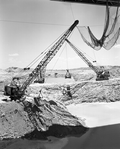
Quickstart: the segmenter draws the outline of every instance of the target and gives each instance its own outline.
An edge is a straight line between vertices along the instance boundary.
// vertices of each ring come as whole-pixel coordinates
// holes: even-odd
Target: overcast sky
[[[103,6],[92,5],[73,3],[62,2],[58,2],[47,0],[0,0],[0,68],[4,69],[12,66],[24,68],[35,58],[50,45],[65,31],[72,25],[75,20],[79,20],[78,26],[90,26],[96,36],[99,38],[101,37],[103,31],[105,15],[105,7]],[[104,49],[99,50],[101,51],[96,51],[86,45],[83,41],[76,27],[69,39],[71,42],[82,50],[86,56],[88,56],[89,60],[97,60],[98,64],[103,65],[120,65],[120,47],[115,47],[108,51]],[[68,45],[63,49],[62,47],[53,60],[49,63],[48,68],[57,69],[62,69],[82,67],[82,66],[86,67],[87,66],[76,54]],[[120,44],[120,38],[117,43]],[[40,62],[38,61],[34,67]]]

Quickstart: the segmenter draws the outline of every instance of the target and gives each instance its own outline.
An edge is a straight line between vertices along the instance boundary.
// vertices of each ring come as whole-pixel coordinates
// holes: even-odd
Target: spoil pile
[[[77,104],[85,102],[112,102],[119,101],[120,99],[120,83],[119,74],[120,70],[119,67],[113,67],[114,71],[112,71],[112,67],[109,68],[111,75],[111,76],[110,80],[102,81],[95,81],[95,76],[90,72],[86,72],[86,70],[74,70],[74,75],[72,71],[72,73],[74,76],[78,74],[82,71],[83,79],[85,75],[88,79],[86,80],[78,80],[82,77],[76,79],[77,81],[69,84],[70,86],[73,98],[70,100],[63,96],[63,89],[66,88],[66,84],[51,84],[47,85],[43,84],[39,85],[30,85],[27,90],[26,101],[30,103],[33,108],[33,113],[37,113],[38,123],[39,123],[41,127],[41,131],[48,131],[50,127],[54,125],[71,126],[80,126],[84,128],[84,124],[81,119],[78,118],[69,113],[65,106],[65,104],[67,105],[73,103]],[[5,138],[18,138],[32,132],[36,130],[36,128],[31,121],[29,117],[27,112],[25,110],[23,105],[19,103],[17,103],[13,101],[14,102],[0,102],[0,139]],[[17,71],[14,72],[10,70],[8,72],[6,71],[2,71],[0,75],[1,79],[0,80],[0,98],[1,100],[6,98],[3,94],[4,89],[4,85],[10,82],[11,78],[17,74],[22,76],[23,74],[28,75],[28,74],[27,70],[25,73],[22,69],[22,74]],[[38,94],[41,89],[43,98],[41,105],[41,106],[34,108],[34,97],[38,96]],[[91,73],[91,78],[93,79],[89,79],[90,73]],[[22,82],[24,82],[25,78],[23,78]],[[76,72],[79,71],[79,73]]]
[[[42,92],[43,96],[49,100],[52,99],[56,100],[61,101],[66,105],[74,103],[77,104],[81,103],[102,102],[113,102],[120,101],[120,80],[119,78],[115,78],[115,79],[106,80],[102,81],[97,81],[93,80],[89,81],[79,81],[72,83],[69,84],[71,89],[72,97],[72,99],[71,100],[67,99],[67,97],[62,94],[62,89],[66,88],[66,84],[56,84],[58,85],[52,84],[48,86],[46,85],[42,86],[37,86],[35,87],[31,86],[31,90],[40,90],[42,87]]]
[[[8,101],[10,102],[4,102],[0,103],[0,139],[11,138],[18,138],[36,130],[36,128],[32,122],[31,121],[28,114],[25,110],[24,105],[23,107],[22,103],[17,103],[13,101],[12,102]],[[40,128],[41,125],[41,130],[39,131],[45,131],[49,130],[49,127],[53,125],[72,126],[79,126],[83,127],[80,121],[83,122],[77,118],[69,113],[64,107],[60,106],[55,102],[51,100],[52,101],[42,101],[40,106],[39,107],[35,106],[35,104],[31,103],[34,101],[29,101],[33,99],[31,98],[27,99],[28,97],[26,99],[26,101],[30,103],[33,108],[32,107],[33,113],[34,116],[37,112],[37,120]]]

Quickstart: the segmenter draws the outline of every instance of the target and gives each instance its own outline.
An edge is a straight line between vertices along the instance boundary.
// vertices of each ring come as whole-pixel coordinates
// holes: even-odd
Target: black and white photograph
[[[0,149],[120,149],[120,0],[0,0]]]

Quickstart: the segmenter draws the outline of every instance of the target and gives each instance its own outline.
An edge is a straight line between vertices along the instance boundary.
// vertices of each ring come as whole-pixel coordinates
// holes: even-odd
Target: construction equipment
[[[71,75],[68,69],[67,70],[67,71],[65,75],[65,79],[70,78],[71,78]]]
[[[96,81],[106,80],[110,80],[109,79],[110,76],[109,71],[103,69],[105,68],[100,68],[93,66],[93,64],[84,56],[82,52],[77,49],[68,39],[66,39],[67,43],[71,46],[78,55],[78,56],[82,58],[89,67],[96,73],[97,77],[96,76]]]
[[[18,78],[15,78],[13,79],[11,84],[5,86],[4,93],[6,95],[10,96],[11,100],[19,100],[23,105],[25,110],[28,114],[28,116],[31,121],[33,125],[38,131],[42,131],[46,130],[44,125],[43,124],[42,120],[41,122],[41,117],[39,113],[40,113],[39,104],[37,106],[36,103],[33,107],[32,103],[27,101],[25,96],[25,92],[28,86],[33,82],[34,82],[37,77],[40,78],[44,78],[44,76],[39,76],[45,74],[44,72],[47,65],[49,63],[59,50],[60,48],[64,43],[66,38],[70,35],[72,31],[76,26],[79,22],[77,19],[71,26],[57,41],[46,54],[34,70],[30,73],[28,78],[26,80],[22,85],[21,87],[18,83]],[[51,122],[51,120],[48,121]],[[44,80],[43,81],[44,83]]]
[[[34,83],[44,83],[45,81],[45,74],[46,70],[45,67],[42,71],[40,70],[38,75],[35,80]]]
[[[59,38],[46,54],[37,66],[29,75],[25,82],[19,87],[20,86],[14,86],[14,87],[10,85],[6,85],[5,88],[5,95],[11,96],[9,97],[14,100],[19,99],[23,97],[28,86],[33,82],[40,73],[41,72],[45,69],[48,63],[49,63],[59,50],[62,45],[63,45],[65,41],[69,36],[73,30],[79,22],[77,19],[64,34]]]

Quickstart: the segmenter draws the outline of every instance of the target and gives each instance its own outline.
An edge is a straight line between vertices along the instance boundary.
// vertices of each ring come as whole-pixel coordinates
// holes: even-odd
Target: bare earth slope
[[[0,138],[18,138],[22,136],[35,130],[37,130],[35,126],[31,121],[28,114],[24,108],[22,104],[17,103],[13,101],[13,102],[4,102],[0,104]],[[84,131],[85,128],[83,127],[82,120],[81,120],[76,117],[71,115],[64,107],[60,106],[55,102],[51,101],[50,102],[44,101],[43,100],[41,106],[37,108],[35,105],[32,105],[32,109],[34,118],[36,119],[40,128],[40,132],[48,130],[50,126],[55,125],[59,125],[68,127],[71,126],[79,126],[81,127],[81,131]],[[37,118],[35,115],[37,112]],[[29,102],[32,103],[32,102],[33,101]],[[59,128],[58,129],[59,131]]]
[[[108,68],[110,72],[111,76],[110,80],[106,81],[95,81],[95,75],[93,71],[92,71],[88,68],[84,68],[75,70],[71,70],[71,71],[73,78],[77,81],[69,83],[73,97],[71,101],[65,96],[63,96],[62,89],[66,87],[66,83],[52,84],[34,84],[28,87],[28,94],[26,98],[31,104],[31,106],[33,102],[33,98],[38,95],[40,89],[41,91],[42,88],[42,93],[44,101],[43,100],[44,104],[40,107],[38,107],[39,122],[41,126],[41,131],[45,131],[49,129],[50,127],[54,125],[75,126],[79,126],[83,128],[81,131],[85,129],[83,121],[74,116],[70,113],[68,111],[64,105],[66,104],[67,105],[72,103],[95,102],[112,102],[119,101],[120,99],[120,81],[119,76],[120,68],[118,67],[108,67]],[[16,138],[24,135],[35,130],[35,128],[31,122],[28,116],[27,112],[25,112],[23,105],[13,102],[3,102],[4,99],[8,99],[8,97],[4,96],[3,93],[4,89],[4,85],[10,82],[12,77],[17,75],[17,76],[21,77],[21,84],[32,70],[25,71],[21,69],[15,68],[10,68],[6,70],[1,70],[0,77],[0,97],[1,101],[0,106],[0,138]],[[66,71],[60,71],[58,72],[59,73],[58,77],[64,76],[65,72]],[[48,72],[46,75],[47,78],[51,77]],[[53,72],[53,76],[55,72],[56,73],[56,71]],[[54,101],[55,102],[50,102],[50,101]]]

